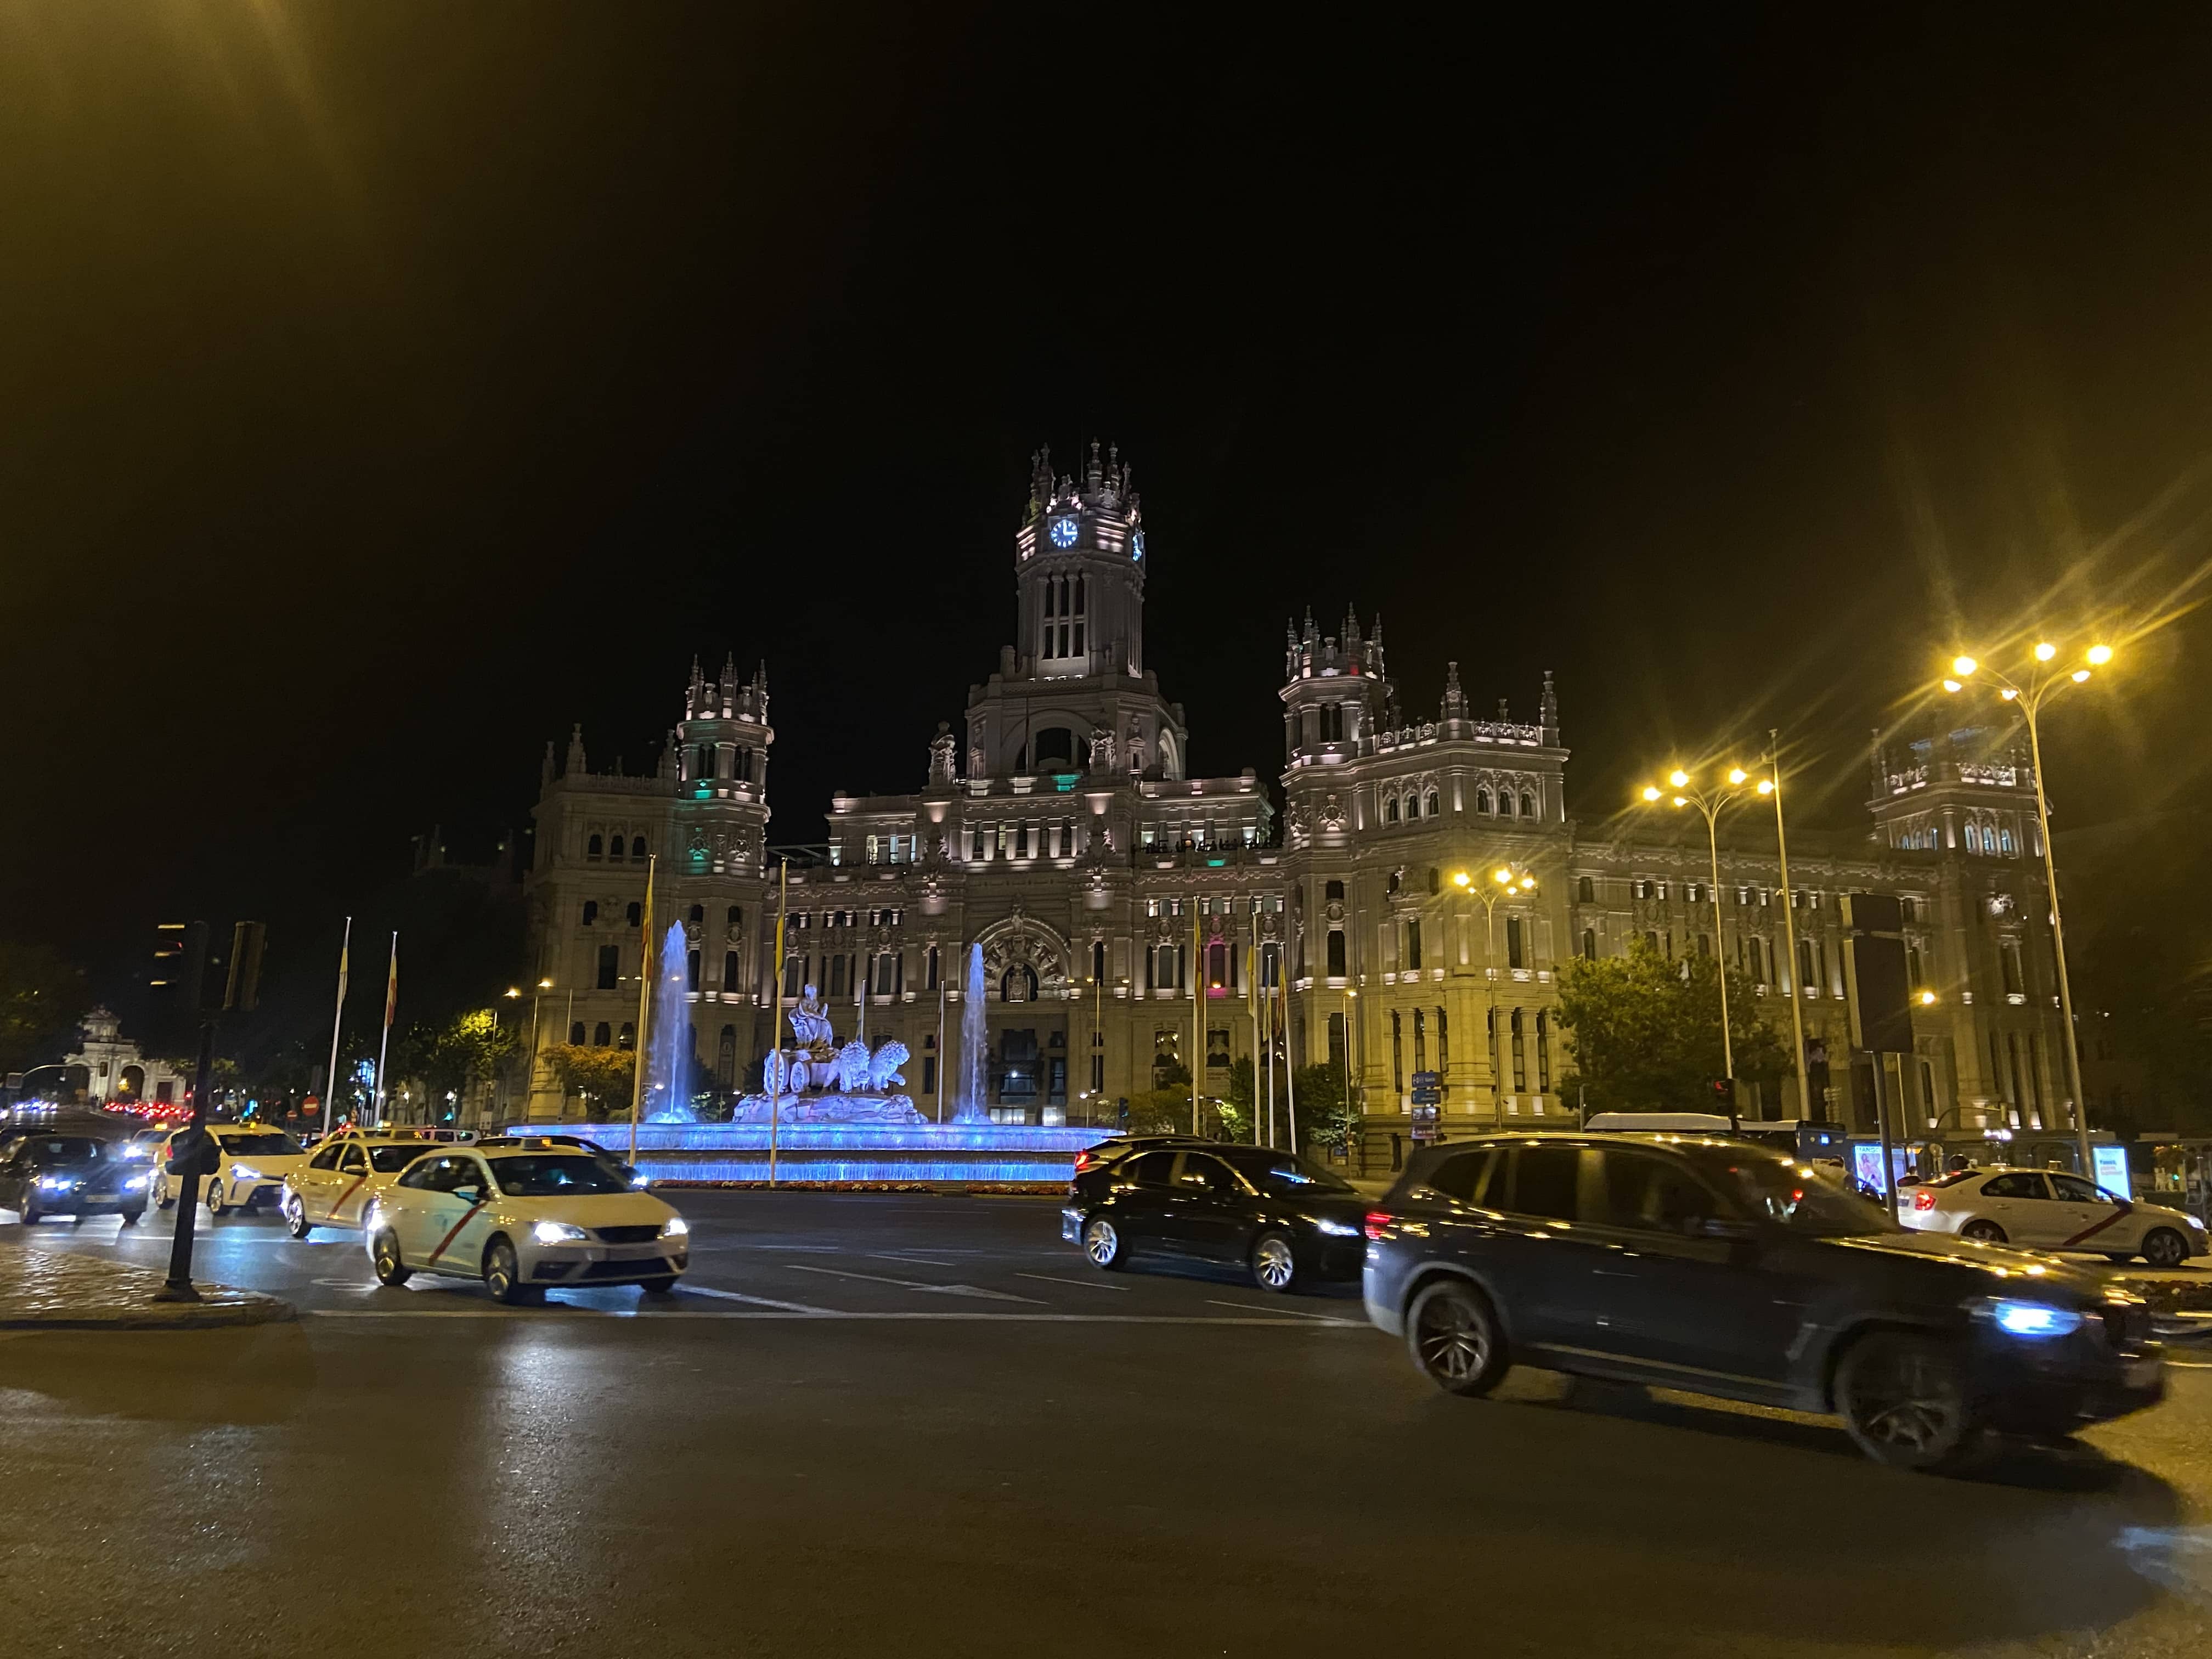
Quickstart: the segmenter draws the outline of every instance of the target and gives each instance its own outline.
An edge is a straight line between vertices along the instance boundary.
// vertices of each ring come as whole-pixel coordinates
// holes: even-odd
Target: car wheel
[[[27,1188],[18,1206],[19,1218],[21,1224],[27,1226],[35,1225],[42,1218],[42,1212],[39,1206],[33,1192]]]
[[[496,1300],[510,1305],[525,1304],[539,1298],[520,1278],[516,1254],[507,1240],[501,1238],[494,1240],[486,1251],[483,1272],[485,1285]]]
[[[204,1194],[205,1207],[210,1218],[220,1217],[225,1213],[221,1182],[216,1178],[210,1176]]]
[[[119,1219],[122,1226],[127,1228],[137,1225],[143,1218],[143,1206],[119,1212]]]
[[[168,1189],[166,1177],[157,1178],[152,1198],[158,1210],[166,1211],[173,1207],[175,1200]]]
[[[1845,1352],[1836,1376],[1836,1404],[1853,1441],[1869,1459],[1893,1467],[1930,1473],[1956,1470],[1970,1461],[1987,1441],[1980,1413],[1967,1393],[1966,1370],[1956,1347],[1934,1339],[1899,1333],[1875,1332],[1858,1340]]]
[[[1495,1310],[1483,1294],[1471,1286],[1449,1280],[1430,1285],[1416,1297],[1408,1312],[1406,1332],[1413,1363],[1441,1389],[1462,1395],[1481,1395],[1494,1388],[1510,1364],[1506,1345]]]
[[[1291,1293],[1297,1286],[1297,1271],[1293,1241],[1287,1234],[1276,1231],[1263,1232],[1255,1243],[1250,1266],[1255,1280],[1263,1288],[1280,1293]]]
[[[379,1282],[388,1286],[398,1287],[404,1285],[411,1276],[412,1270],[404,1265],[396,1235],[388,1229],[382,1229],[377,1233],[372,1247],[373,1268]]]
[[[2142,1254],[2151,1267],[2164,1268],[2177,1267],[2185,1261],[2189,1254],[2187,1241],[2176,1230],[2160,1227],[2149,1231],[2142,1241]]]
[[[287,1196],[283,1203],[283,1213],[288,1232],[294,1239],[307,1239],[312,1234],[313,1227],[305,1216],[303,1203],[296,1194]]]
[[[641,1290],[648,1296],[665,1297],[673,1294],[678,1283],[678,1276],[667,1275],[647,1279],[641,1281]]]
[[[1121,1237],[1112,1222],[1103,1217],[1094,1217],[1085,1224],[1083,1233],[1083,1248],[1087,1257],[1095,1266],[1103,1270],[1117,1270],[1125,1264],[1126,1252]]]
[[[2003,1244],[2008,1242],[2005,1231],[1999,1224],[1988,1219],[1976,1219],[1967,1223],[1960,1231],[1960,1237],[1974,1242],[1990,1244]]]

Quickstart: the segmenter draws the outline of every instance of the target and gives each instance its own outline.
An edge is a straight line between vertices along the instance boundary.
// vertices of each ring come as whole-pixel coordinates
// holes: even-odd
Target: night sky
[[[1011,546],[1032,448],[1118,442],[1143,492],[1152,557],[1147,654],[1192,725],[1196,769],[1276,770],[1283,622],[1380,612],[1408,713],[1431,713],[1450,657],[1477,705],[1532,716],[1541,671],[1557,670],[1577,815],[1601,825],[1641,771],[1786,726],[1806,823],[1861,827],[1868,728],[1905,716],[1951,651],[2030,628],[2128,641],[2118,673],[2052,726],[2051,787],[2066,823],[2212,803],[2212,726],[2199,714],[2210,637],[2191,600],[2212,506],[2212,19],[2195,7],[1589,11],[1446,33],[1352,10],[675,5],[47,3],[0,9],[0,635],[10,707],[0,729],[0,933],[57,944],[113,988],[164,915],[269,916],[272,967],[325,972],[338,915],[407,867],[410,837],[437,823],[466,859],[526,823],[544,744],[582,719],[593,762],[647,765],[696,654],[769,665],[775,840],[816,841],[829,793],[918,787],[931,731],[993,667],[1012,618]]]

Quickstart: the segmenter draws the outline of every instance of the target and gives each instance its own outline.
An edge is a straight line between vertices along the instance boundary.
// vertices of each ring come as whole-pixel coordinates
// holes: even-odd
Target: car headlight
[[[125,1190],[131,1191],[143,1190],[149,1185],[149,1177],[143,1175],[131,1176],[124,1182],[123,1185]]]
[[[50,1191],[60,1191],[68,1189],[76,1184],[75,1178],[61,1175],[49,1175],[40,1177],[37,1184],[41,1189]]]
[[[2186,1215],[2185,1218],[2190,1226],[2200,1232],[2207,1231],[2206,1223],[2202,1219],[2193,1215]]]
[[[688,1223],[679,1215],[672,1215],[664,1224],[660,1232],[661,1238],[686,1237],[689,1232]]]
[[[1320,1219],[1314,1223],[1316,1231],[1323,1234],[1348,1237],[1357,1236],[1360,1231],[1360,1228],[1355,1224],[1330,1219]]]
[[[241,1163],[233,1163],[230,1177],[234,1180],[255,1181],[262,1179],[262,1173],[255,1167]]]
[[[1990,1315],[2000,1328],[2014,1336],[2036,1339],[2062,1337],[2079,1330],[2084,1322],[2084,1316],[2079,1311],[2037,1302],[1993,1298],[1988,1305]]]
[[[540,1220],[532,1227],[532,1237],[538,1244],[544,1245],[583,1242],[590,1237],[586,1229],[575,1224],[550,1220]]]
[[[630,1178],[630,1185],[633,1189],[642,1190],[649,1186],[649,1179],[642,1171],[633,1173]]]

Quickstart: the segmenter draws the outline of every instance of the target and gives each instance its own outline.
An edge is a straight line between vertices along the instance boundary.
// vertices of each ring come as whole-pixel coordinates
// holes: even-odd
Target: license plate
[[[2157,1386],[2162,1377],[2162,1360],[2154,1356],[2135,1359],[2130,1363],[2124,1375],[2126,1386],[2132,1389],[2148,1389]]]

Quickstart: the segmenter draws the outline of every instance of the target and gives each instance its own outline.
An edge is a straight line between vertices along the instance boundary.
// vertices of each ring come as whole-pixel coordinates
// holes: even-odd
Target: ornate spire
[[[545,744],[541,768],[541,790],[550,785],[556,775],[554,742],[549,738]]]
[[[581,726],[580,721],[574,725],[565,758],[564,773],[572,777],[580,777],[586,775],[588,770],[581,732]]]
[[[1556,745],[1559,735],[1559,711],[1553,672],[1547,669],[1544,672],[1540,708],[1540,724],[1543,729],[1543,741]]]
[[[1446,721],[1466,720],[1468,716],[1468,705],[1458,675],[1457,664],[1455,660],[1448,662],[1446,681],[1440,708],[1440,719]]]
[[[1511,720],[1508,699],[1500,696],[1497,703],[1497,719],[1500,724],[1510,724]]]

